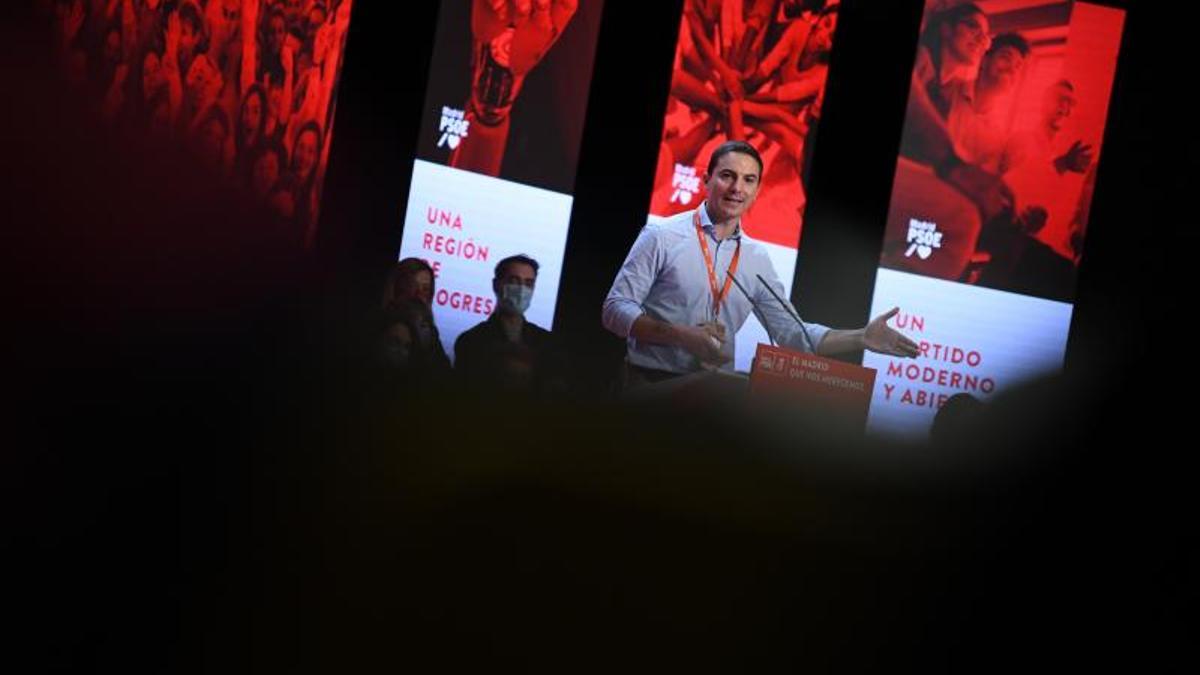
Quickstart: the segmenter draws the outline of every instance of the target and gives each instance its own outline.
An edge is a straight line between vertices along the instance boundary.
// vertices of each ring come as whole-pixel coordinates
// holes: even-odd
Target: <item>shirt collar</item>
[[[706,207],[707,201],[704,201],[698,208],[700,216],[700,222],[701,226],[704,230],[715,238],[714,231],[714,224],[709,215]],[[740,239],[742,234],[739,217],[739,220],[731,234],[726,238],[731,239]]]

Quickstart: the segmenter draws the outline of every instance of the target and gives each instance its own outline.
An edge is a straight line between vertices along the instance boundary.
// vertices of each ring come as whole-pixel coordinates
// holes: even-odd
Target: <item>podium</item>
[[[749,376],[739,372],[720,370],[704,370],[626,389],[623,398],[632,403],[667,403],[678,409],[737,412],[766,425],[797,426],[839,434],[859,434],[864,433],[876,377],[876,370],[794,350],[759,343]]]
[[[759,343],[754,359],[749,380],[750,397],[761,403],[766,403],[779,410],[793,409],[810,419],[823,420],[833,425],[862,432],[865,428],[876,377],[875,370],[807,353]]]

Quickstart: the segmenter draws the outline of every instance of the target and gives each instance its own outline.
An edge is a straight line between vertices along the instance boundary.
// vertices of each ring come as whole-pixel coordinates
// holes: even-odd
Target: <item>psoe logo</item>
[[[464,111],[443,105],[438,129],[440,136],[436,147],[448,147],[452,150],[456,149],[461,141],[468,136],[469,121],[465,119]]]
[[[669,203],[677,203],[688,205],[700,190],[700,181],[695,168],[677,163],[672,181],[673,192]]]
[[[938,231],[936,223],[910,218],[907,239],[908,247],[904,256],[910,257],[916,254],[920,259],[925,260],[931,256],[934,250],[941,248],[943,233]]]

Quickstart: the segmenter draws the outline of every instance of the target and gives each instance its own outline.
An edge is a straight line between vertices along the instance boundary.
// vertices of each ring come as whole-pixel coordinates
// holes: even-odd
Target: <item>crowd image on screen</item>
[[[139,134],[186,150],[219,178],[254,195],[293,227],[298,243],[311,248],[315,236],[321,185],[329,152],[337,86],[353,0],[40,0],[43,9],[55,22],[56,56],[69,83],[81,89],[103,119],[123,133]]]

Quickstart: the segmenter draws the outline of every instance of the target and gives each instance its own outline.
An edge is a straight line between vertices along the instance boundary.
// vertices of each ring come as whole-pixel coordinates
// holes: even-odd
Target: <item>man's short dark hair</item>
[[[1016,49],[1024,57],[1028,57],[1031,49],[1029,42],[1023,36],[1014,32],[1005,32],[994,37],[987,53],[989,55],[996,53],[999,49],[1007,46]]]
[[[731,153],[742,153],[750,156],[756,161],[759,166],[759,175],[763,174],[764,166],[763,161],[758,151],[748,142],[739,140],[731,140],[723,143],[713,150],[709,160],[707,173],[711,176],[720,158]]]
[[[526,264],[532,268],[536,278],[539,268],[538,262],[530,257],[523,254],[516,255],[507,257],[499,261],[495,267],[494,278],[498,280],[502,277],[505,269],[508,265],[517,263]]]

